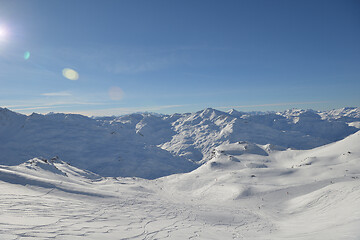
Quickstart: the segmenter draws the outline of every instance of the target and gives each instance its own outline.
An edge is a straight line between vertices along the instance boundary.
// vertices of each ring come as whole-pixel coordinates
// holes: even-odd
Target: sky
[[[277,0],[226,0],[222,1],[202,0],[143,0],[52,0],[0,0],[0,106],[26,114],[55,112],[78,113],[90,116],[118,115],[136,112],[180,113],[197,111],[209,107],[225,111],[234,108],[241,111],[274,111],[296,108],[323,110],[345,107],[360,107],[360,0],[303,0],[299,1]]]

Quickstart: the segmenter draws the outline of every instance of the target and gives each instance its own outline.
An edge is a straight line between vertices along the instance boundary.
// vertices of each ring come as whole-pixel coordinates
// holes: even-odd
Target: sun
[[[0,40],[5,40],[8,34],[8,33],[7,29],[3,26],[0,26]]]

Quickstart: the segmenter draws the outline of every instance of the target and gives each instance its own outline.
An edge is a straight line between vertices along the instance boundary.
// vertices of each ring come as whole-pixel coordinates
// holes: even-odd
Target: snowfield
[[[212,149],[206,162],[196,169],[187,173],[181,173],[150,180],[126,177],[104,177],[86,170],[82,170],[57,158],[35,158],[14,166],[0,165],[0,225],[0,239],[263,239],[360,239],[360,153],[360,130],[342,140],[312,149],[306,150],[285,149],[279,146],[241,141],[230,143],[225,141]]]

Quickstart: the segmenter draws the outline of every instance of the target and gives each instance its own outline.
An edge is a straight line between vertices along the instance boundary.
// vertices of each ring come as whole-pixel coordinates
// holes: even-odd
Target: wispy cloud
[[[80,106],[87,105],[103,105],[103,103],[89,102],[70,101],[66,102],[60,102],[56,101],[58,102],[52,102],[44,104],[37,103],[33,103],[29,102],[28,104],[8,105],[4,106],[14,111],[29,111],[34,110],[47,109],[51,111],[52,109],[57,108],[72,107],[82,105]]]
[[[71,96],[72,94],[68,92],[62,91],[63,92],[59,92],[43,93],[40,95],[45,96],[49,96],[52,97],[50,96],[59,97]]]
[[[279,106],[283,106],[300,105],[318,104],[321,103],[327,103],[330,101],[315,101],[311,102],[294,102],[276,103],[263,104],[253,105],[243,105],[233,106],[229,106],[215,107],[218,109],[222,109],[239,108],[243,108],[260,107],[264,107]]]
[[[112,108],[103,109],[86,111],[75,112],[77,113],[89,116],[105,116],[116,115],[120,115],[138,112],[151,112],[174,108],[179,108],[184,107],[189,105],[161,105],[159,106],[139,107],[132,107]]]
[[[125,62],[127,61],[122,62],[118,62],[113,65],[108,65],[107,70],[115,74],[126,73],[134,74],[139,73],[153,71],[158,70],[164,68],[168,65],[169,65],[169,60],[165,59],[154,59],[146,61],[141,62]]]

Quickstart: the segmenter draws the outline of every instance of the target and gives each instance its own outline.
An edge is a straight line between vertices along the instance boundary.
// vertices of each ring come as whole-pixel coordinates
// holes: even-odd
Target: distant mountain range
[[[293,109],[282,112],[253,112],[249,113],[232,110],[225,112],[209,108],[193,113],[163,115],[148,113],[139,113],[116,117],[89,118],[85,116],[73,114],[52,113],[44,115],[34,113],[28,116],[17,113],[0,107],[0,164],[11,165],[17,165],[35,157],[43,157],[48,159],[57,156],[74,166],[94,172],[103,176],[136,176],[150,179],[175,173],[187,172],[210,160],[215,147],[228,144],[244,141],[251,143],[270,146],[276,149],[309,149],[340,140],[358,131],[360,126],[360,108],[345,108],[328,111],[303,110]]]

